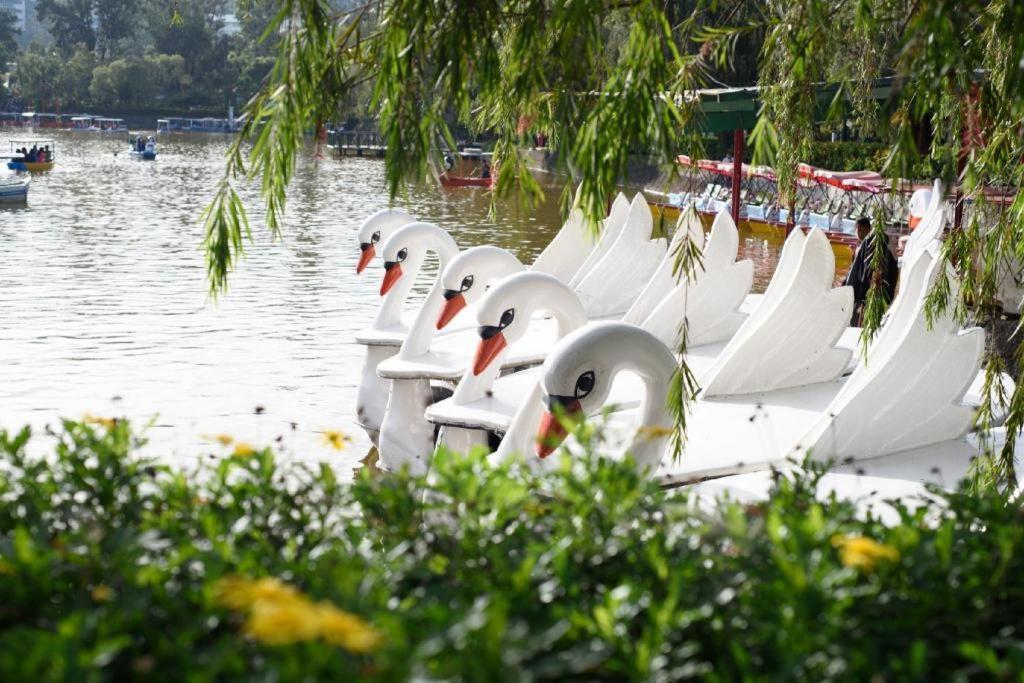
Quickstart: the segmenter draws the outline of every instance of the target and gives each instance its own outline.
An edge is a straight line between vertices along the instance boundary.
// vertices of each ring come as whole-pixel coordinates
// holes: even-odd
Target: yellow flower
[[[880,560],[895,562],[899,560],[900,556],[899,551],[891,546],[879,543],[869,538],[861,536],[846,536],[837,534],[832,537],[831,542],[833,546],[838,549],[840,560],[845,567],[851,567],[871,572]]]
[[[322,432],[324,444],[338,451],[344,450],[346,442],[350,441],[350,437],[342,432],[337,430],[325,430]]]
[[[93,601],[100,603],[108,602],[112,599],[114,592],[111,588],[103,584],[99,584],[92,589],[91,594]]]
[[[203,434],[202,438],[208,441],[219,443],[222,446],[229,446],[234,440],[232,436],[227,434],[219,434],[209,435]]]
[[[301,598],[301,594],[294,588],[274,578],[248,579],[243,577],[231,576],[220,579],[214,587],[215,601],[224,606],[237,610],[250,609],[256,602],[291,601]]]
[[[328,602],[314,603],[305,595],[293,587],[274,578],[249,579],[244,577],[231,576],[220,579],[214,586],[214,600],[219,604],[248,614],[244,628],[246,633],[263,644],[274,646],[285,645],[322,638],[325,642],[340,646],[356,653],[364,653],[376,649],[383,640],[382,634],[359,617],[343,611]]]
[[[237,442],[233,450],[233,455],[242,457],[253,456],[257,451],[252,445],[242,442]]]
[[[248,619],[245,625],[245,631],[254,638],[264,644],[275,646],[307,641],[314,639],[319,635],[320,629],[319,609],[302,595],[288,600],[259,600],[252,605]]]
[[[102,417],[96,416],[86,413],[83,417],[83,423],[102,426],[109,430],[113,429],[117,423],[117,418]]]
[[[382,634],[358,616],[342,611],[328,603],[319,603],[318,608],[320,620],[319,628],[320,634],[324,641],[340,646],[354,653],[363,653],[375,650],[381,643],[383,638]]]

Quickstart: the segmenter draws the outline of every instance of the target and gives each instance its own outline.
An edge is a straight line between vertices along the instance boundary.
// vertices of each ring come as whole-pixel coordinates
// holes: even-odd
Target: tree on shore
[[[331,117],[340,101],[366,80],[373,83],[373,102],[387,146],[386,175],[392,197],[410,180],[423,178],[436,168],[440,143],[452,144],[451,119],[496,134],[497,194],[521,191],[529,200],[541,193],[515,149],[530,128],[544,130],[563,164],[578,174],[580,207],[595,224],[625,171],[628,154],[641,149],[671,171],[676,153],[700,154],[696,99],[686,95],[740,69],[756,70],[762,104],[753,136],[755,162],[774,164],[783,194],[793,190],[798,162],[807,158],[814,135],[825,125],[848,122],[883,139],[890,147],[885,172],[895,178],[923,160],[949,186],[958,186],[958,199],[984,206],[991,186],[1016,194],[1011,204],[999,212],[977,212],[944,242],[944,257],[963,283],[955,301],[944,278],[931,294],[930,311],[952,307],[962,320],[990,317],[1000,279],[1008,272],[1019,277],[1024,255],[1024,139],[1024,4],[1005,0],[676,0],[511,0],[507,2],[387,0],[337,12],[326,0],[278,0],[279,12],[265,35],[277,42],[277,62],[268,80],[247,107],[248,125],[229,155],[224,179],[205,215],[211,291],[222,292],[249,228],[235,185],[243,179],[260,179],[269,229],[276,234],[303,133]],[[998,380],[1003,361],[993,354],[988,361],[987,405],[982,411],[982,427],[991,416],[992,399],[1009,399],[1008,440],[994,471],[995,478],[1012,481],[1014,441],[1024,425],[1024,375],[1011,393]],[[871,97],[873,79],[891,75],[896,85],[890,100],[879,104]],[[825,120],[819,115],[818,85],[838,86]],[[880,327],[881,309],[869,302],[866,337]],[[917,131],[924,127],[932,134],[922,154]],[[625,32],[621,45],[608,45],[611,31]]]
[[[17,39],[21,32],[17,25],[17,18],[11,11],[4,9],[0,9],[0,65],[5,65],[9,62],[13,61],[17,53],[18,48]]]
[[[36,13],[41,23],[54,38],[54,44],[61,53],[66,56],[71,54],[77,45],[85,45],[87,49],[92,50],[96,48],[96,33],[93,20],[93,0],[37,0]]]

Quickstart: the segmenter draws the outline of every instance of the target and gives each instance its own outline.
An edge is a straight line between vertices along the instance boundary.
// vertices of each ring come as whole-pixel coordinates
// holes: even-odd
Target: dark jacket
[[[863,304],[866,300],[872,281],[873,272],[872,263],[874,252],[874,237],[872,233],[859,245],[844,284],[852,287],[854,292],[854,300],[856,304]],[[881,277],[882,293],[888,303],[894,297],[899,273],[898,264],[887,243],[884,250]]]

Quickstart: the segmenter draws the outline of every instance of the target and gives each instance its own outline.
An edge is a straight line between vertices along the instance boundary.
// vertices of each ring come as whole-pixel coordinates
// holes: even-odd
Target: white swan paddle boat
[[[552,269],[543,252],[531,269],[534,273],[546,271],[566,284],[578,296],[588,318],[621,317],[632,307],[643,305],[652,308],[673,283],[666,239],[652,239],[653,217],[641,194],[628,204],[620,194],[608,217],[604,234],[573,275],[573,268]],[[471,332],[431,340],[433,333],[425,323],[419,327],[427,331],[414,341],[410,335],[398,355],[378,365],[378,375],[393,382],[379,444],[382,467],[392,469],[406,465],[424,469],[435,447],[435,429],[422,412],[431,401],[430,381],[457,382],[472,364],[476,335]],[[459,255],[442,273],[441,280],[446,300],[437,319],[437,327],[442,327],[463,308],[467,284],[474,291],[510,271],[522,270],[511,255],[492,248],[474,248]],[[523,343],[494,363],[489,380],[499,372],[540,364],[550,348],[557,323],[552,318],[527,315],[519,320],[527,325]],[[564,236],[579,244],[588,238],[581,215],[575,213],[551,246]],[[425,303],[419,314],[426,318],[434,315]],[[467,390],[460,390],[460,397],[465,397]],[[576,259],[582,256],[577,246]]]
[[[539,311],[553,316],[558,325],[557,340],[588,322],[582,302],[569,287],[533,274],[512,275],[494,286],[481,303],[478,315],[480,337],[472,366],[467,369],[453,396],[427,408],[426,417],[443,428],[440,441],[456,451],[487,443],[483,433],[505,434],[520,405],[536,405],[536,399],[526,400],[538,390],[539,367],[498,378],[494,364],[530,332],[526,323]],[[703,252],[701,273],[692,281],[677,284],[671,270],[676,253],[685,235],[700,248],[705,236],[697,214],[690,212],[658,269],[634,303],[621,319],[644,326],[673,348],[678,346],[678,322],[683,307],[690,303],[689,362],[696,367],[707,366],[760,300],[760,295],[749,295],[753,276],[753,264],[749,261],[736,262],[739,234],[726,213],[717,219]],[[520,450],[532,440],[532,434],[515,443],[515,438],[502,439],[499,451]],[[637,391],[636,382],[626,382],[617,393],[620,400]]]
[[[481,296],[485,287],[496,278],[525,268],[511,253],[492,247],[478,247],[454,256],[454,252],[439,255],[439,274],[416,316],[399,352],[377,366],[378,377],[390,381],[387,404],[378,439],[381,467],[388,469],[409,465],[424,469],[434,448],[434,427],[424,418],[423,409],[433,401],[432,380],[456,381],[465,369],[475,334],[470,328],[438,334],[461,310]],[[575,211],[552,242],[538,257],[530,269],[568,279],[580,276],[594,255],[604,250],[603,239],[595,242],[588,233],[582,215]],[[409,225],[394,233],[383,246],[384,261],[400,264],[392,282],[410,282],[418,271],[418,265],[407,272],[401,268],[401,260],[429,248],[430,239],[438,239],[438,233],[412,232]],[[609,238],[617,241],[635,239],[630,231],[643,233],[644,228],[639,219],[630,222],[624,198],[615,202],[607,222]],[[509,368],[539,364],[550,347],[549,341],[505,360],[503,367]],[[609,304],[594,290],[594,308],[603,311]],[[393,286],[387,278],[394,270],[385,275],[385,287]],[[643,267],[644,261],[638,259],[636,267]],[[644,216],[635,208],[633,215]]]
[[[368,329],[357,335],[356,342],[366,346],[367,350],[357,400],[357,421],[376,444],[379,440],[379,434],[388,400],[389,380],[378,376],[377,369],[381,362],[395,355],[405,340],[416,316],[417,309],[405,310],[413,282],[419,273],[426,252],[420,249],[422,238],[413,245],[414,257],[410,260],[407,248],[404,262],[392,274],[386,288],[382,286],[382,300],[378,313]],[[594,241],[586,231],[581,215],[575,211],[548,247],[536,259],[533,268],[567,277],[575,274],[594,248]],[[416,221],[414,217],[401,209],[383,209],[366,218],[357,232],[360,253],[356,268],[357,274],[364,271],[387,241],[399,229]],[[482,276],[478,289],[470,294],[463,279],[459,283],[461,298],[449,297],[455,299],[448,307],[452,317],[487,285]],[[612,207],[619,217],[624,214],[624,198]],[[439,241],[448,243],[436,228],[439,232],[432,233]],[[493,256],[497,249],[491,247],[487,256]],[[395,259],[403,246],[395,250]]]
[[[652,305],[642,297],[622,320],[639,325],[672,349],[679,348],[679,320],[687,319],[687,363],[697,379],[707,382],[725,353],[742,356],[727,363],[728,368],[748,366],[749,358],[770,348],[785,348],[786,358],[769,360],[828,377],[853,371],[852,354],[861,330],[847,327],[853,300],[849,288],[832,289],[834,257],[821,231],[795,231],[786,243],[775,275],[764,296],[748,294],[753,279],[750,261],[736,262],[739,235],[730,217],[723,213],[717,217],[701,258],[702,268],[676,285],[668,268],[666,285],[652,279],[653,291],[663,292]],[[425,413],[432,422],[444,426],[441,442],[457,451],[484,441],[451,437],[467,430],[504,434],[497,451],[499,458],[532,450],[534,431],[542,409],[539,399],[538,369],[493,379],[484,372],[488,361],[502,352],[506,339],[513,343],[525,334],[515,319],[540,307],[553,313],[567,332],[581,326],[572,293],[522,274],[509,277],[497,285],[482,302],[479,315],[481,339],[473,368],[464,377],[452,397],[429,407]],[[640,389],[635,381],[619,381],[613,391],[613,404],[629,408],[640,403]],[[698,216],[691,210],[683,218],[688,227],[677,231],[673,253],[686,232],[698,247],[703,237]],[[825,334],[804,334],[804,318],[812,318]],[[516,314],[509,326],[500,321],[511,313]],[[743,332],[765,326],[757,336]],[[791,380],[784,378],[775,383],[781,387]],[[726,381],[719,372],[718,384]]]
[[[463,342],[472,335],[457,331],[435,335],[492,284],[476,313],[480,328],[476,356],[464,349],[463,375],[451,399],[434,405],[428,376],[391,377],[391,403],[384,419],[411,416],[415,429],[396,419],[392,433],[413,432],[412,439],[396,440],[394,451],[415,454],[384,465],[425,469],[433,449],[433,425],[418,419],[417,408],[448,433],[507,429],[502,445],[492,457],[521,457],[541,468],[581,450],[551,411],[553,405],[572,413],[592,415],[615,403],[608,431],[614,442],[600,452],[632,456],[639,467],[667,486],[695,486],[698,492],[735,490],[737,496],[756,496],[767,490],[773,471],[790,468],[805,453],[833,465],[822,486],[841,495],[885,491],[899,495],[921,494],[923,482],[952,486],[968,469],[979,436],[968,433],[977,399],[983,333],[976,329],[960,332],[948,317],[929,329],[924,322],[924,296],[939,273],[932,234],[941,234],[941,213],[932,210],[919,227],[920,241],[905,254],[903,281],[884,328],[868,349],[867,362],[854,356],[856,330],[847,327],[852,303],[848,289],[831,287],[835,259],[817,231],[795,231],[788,237],[776,272],[759,306],[714,307],[711,285],[717,272],[737,271],[736,258],[715,258],[715,244],[724,244],[727,230],[716,225],[704,249],[704,267],[691,282],[668,283],[676,297],[634,297],[632,308],[642,312],[594,319],[576,286],[587,278],[527,271],[504,251],[489,246],[460,253],[450,244],[440,274],[408,333],[395,362],[421,363],[435,341]],[[701,309],[730,320],[731,330],[705,359],[690,358],[703,388],[690,417],[685,451],[677,463],[666,456],[670,420],[664,407],[670,378],[679,362],[674,354],[678,321],[699,319]],[[526,337],[539,309],[553,316],[545,323],[557,340],[542,368],[499,377],[517,343]],[[422,227],[383,247],[387,269],[385,295],[404,279],[412,242],[430,232]],[[612,389],[618,375],[635,375],[629,390]],[[648,291],[665,271],[663,258],[648,277]],[[652,327],[651,317],[665,306],[662,321],[667,327]],[[447,445],[487,442],[457,435]],[[487,424],[482,415],[497,416],[497,424]],[[507,403],[499,409],[493,400],[500,395]],[[477,263],[491,270],[478,276]],[[603,240],[585,258],[590,262]]]

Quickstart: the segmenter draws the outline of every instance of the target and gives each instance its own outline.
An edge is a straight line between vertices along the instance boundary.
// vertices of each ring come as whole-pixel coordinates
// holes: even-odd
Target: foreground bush
[[[666,493],[636,478],[628,467],[585,461],[540,480],[519,469],[491,469],[479,458],[440,457],[429,480],[365,473],[353,484],[339,484],[328,466],[315,471],[278,467],[269,451],[230,456],[192,476],[132,456],[138,442],[124,422],[98,426],[66,422],[51,457],[41,460],[25,455],[29,432],[0,433],[0,680],[204,680],[219,679],[674,680],[683,679],[920,680],[1013,677],[1024,667],[1024,573],[1021,510],[997,495],[945,497],[945,511],[933,505],[903,514],[904,524],[894,528],[856,518],[850,504],[814,502],[812,478],[780,479],[769,503],[754,507],[723,505],[711,516],[698,512],[678,493]]]

